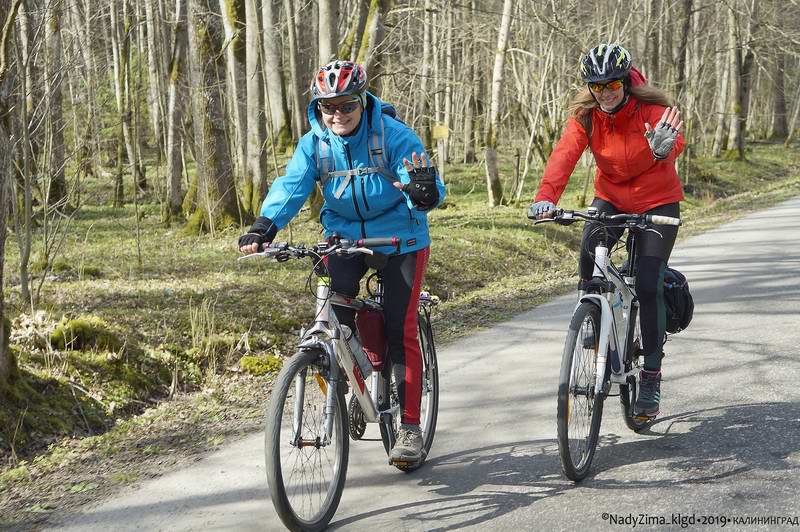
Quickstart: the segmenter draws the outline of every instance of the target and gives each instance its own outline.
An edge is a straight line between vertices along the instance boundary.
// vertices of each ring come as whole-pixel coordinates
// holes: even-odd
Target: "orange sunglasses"
[[[588,86],[591,91],[595,93],[601,93],[604,89],[615,90],[620,89],[623,85],[623,81],[620,79],[614,80],[606,83],[588,83]]]

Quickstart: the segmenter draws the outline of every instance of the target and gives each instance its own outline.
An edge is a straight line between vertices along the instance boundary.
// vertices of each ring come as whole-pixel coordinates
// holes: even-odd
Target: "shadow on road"
[[[591,476],[576,486],[561,475],[556,441],[551,439],[516,442],[466,450],[433,459],[414,474],[421,489],[427,489],[432,496],[425,500],[386,506],[332,523],[331,528],[336,529],[392,512],[402,512],[402,520],[412,523],[423,520],[436,527],[425,530],[445,531],[487,522],[516,510],[576,489],[596,489],[645,490],[683,485],[713,483],[736,476],[757,474],[761,478],[792,478],[800,471],[800,404],[774,402],[748,404],[694,411],[670,416],[657,421],[641,439],[622,442],[618,434],[603,434]],[[607,416],[615,412],[610,408],[606,412]],[[631,479],[631,472],[641,474]]]

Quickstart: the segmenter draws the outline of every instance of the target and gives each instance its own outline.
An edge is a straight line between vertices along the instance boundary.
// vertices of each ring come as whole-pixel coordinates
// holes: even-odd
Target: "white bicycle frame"
[[[635,334],[637,327],[629,328],[629,321],[633,305],[638,305],[634,288],[635,279],[621,274],[609,261],[609,248],[599,244],[595,249],[595,262],[593,276],[608,280],[615,286],[615,290],[600,294],[592,294],[580,293],[578,307],[582,302],[592,302],[601,309],[601,319],[596,366],[595,394],[600,394],[604,385],[604,376],[610,355],[616,359],[619,371],[615,371],[612,363],[611,384],[626,384],[628,376],[637,372],[638,368],[633,368],[626,372],[624,363],[627,347],[630,343],[629,335]],[[638,320],[640,315],[637,311],[636,315]]]
[[[340,380],[340,370],[343,370],[360,405],[364,414],[365,421],[369,423],[377,423],[381,421],[381,414],[391,412],[391,408],[384,411],[378,410],[377,405],[385,404],[385,398],[380,395],[385,388],[383,381],[384,377],[380,371],[374,371],[370,377],[371,383],[367,386],[358,366],[355,364],[335,313],[330,306],[334,304],[357,310],[369,305],[369,302],[355,298],[349,298],[336,293],[331,293],[330,288],[326,283],[322,282],[317,285],[316,296],[317,301],[315,322],[309,329],[301,331],[301,339],[297,347],[302,350],[317,349],[324,351],[330,362],[330,381],[333,385],[327,387],[325,414],[325,444],[330,441],[333,429],[336,387]],[[296,415],[302,414],[302,390],[298,389],[295,395],[295,401],[300,401],[295,408]],[[295,434],[299,429],[301,419],[295,419]],[[298,380],[298,388],[302,385]]]

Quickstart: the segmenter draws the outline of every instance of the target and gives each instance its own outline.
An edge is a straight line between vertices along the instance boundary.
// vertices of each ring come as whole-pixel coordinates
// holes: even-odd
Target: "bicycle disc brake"
[[[348,410],[348,423],[350,435],[353,440],[360,440],[364,435],[366,428],[366,422],[363,411],[355,395],[352,395],[349,401]]]

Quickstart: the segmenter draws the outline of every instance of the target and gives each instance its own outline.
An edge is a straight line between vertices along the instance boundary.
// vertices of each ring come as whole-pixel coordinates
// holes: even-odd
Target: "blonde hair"
[[[598,106],[588,87],[584,87],[574,96],[568,107],[568,116],[574,117],[582,124],[586,125],[586,121],[590,120],[592,110]],[[650,85],[646,84],[632,87],[629,88],[629,93],[636,99],[641,102],[661,105],[667,107],[672,107],[674,104],[672,98],[662,90]],[[630,81],[626,79],[626,85]]]

